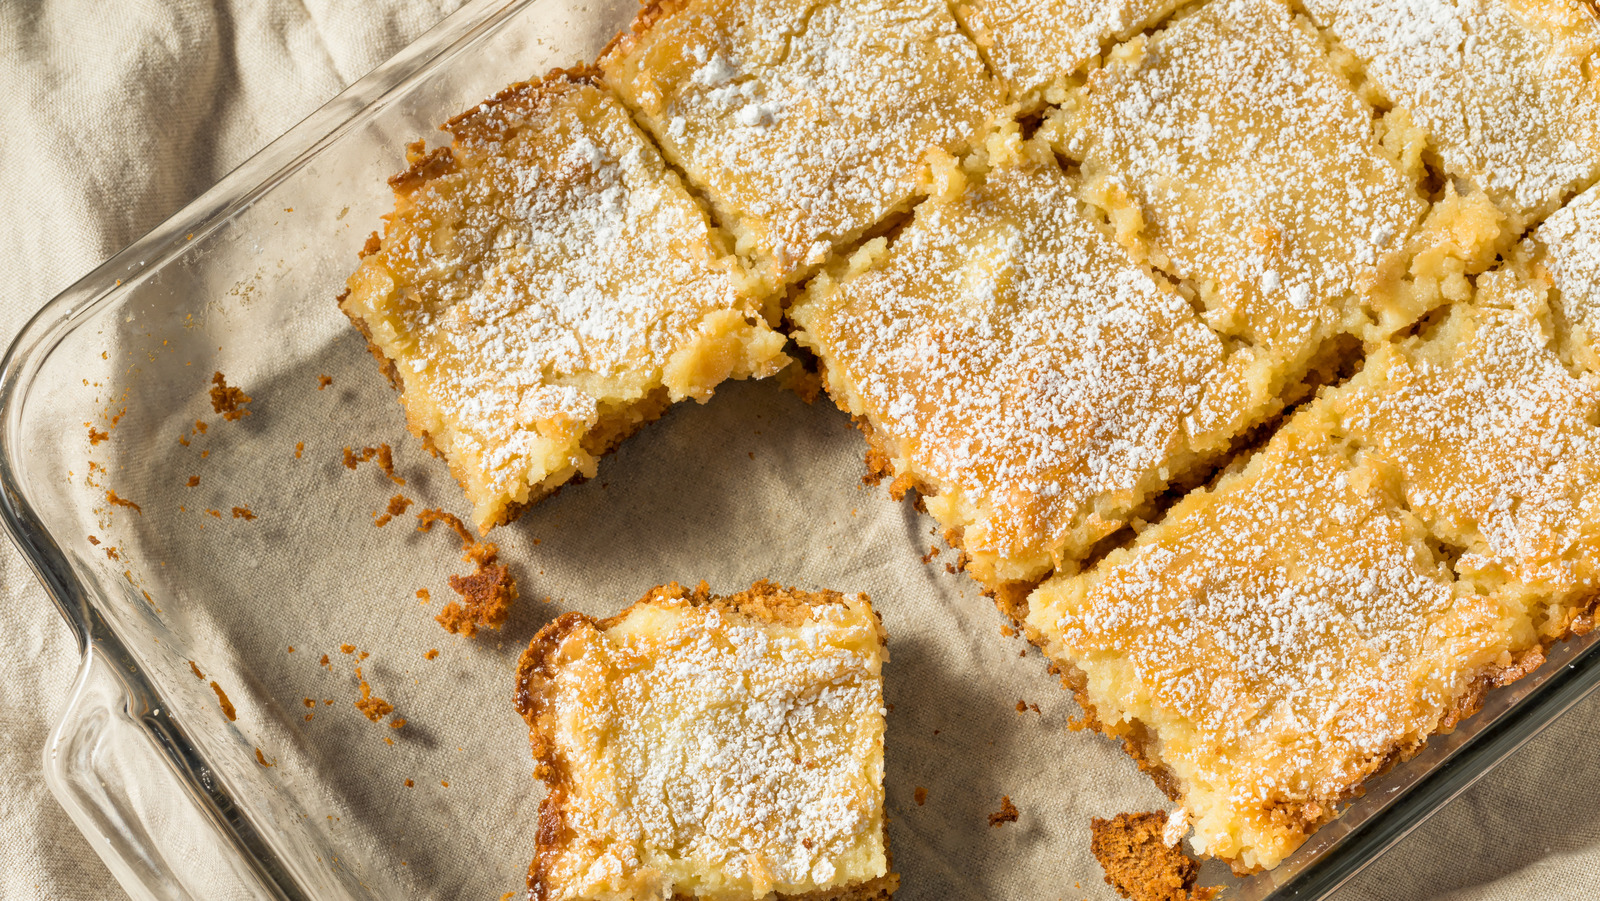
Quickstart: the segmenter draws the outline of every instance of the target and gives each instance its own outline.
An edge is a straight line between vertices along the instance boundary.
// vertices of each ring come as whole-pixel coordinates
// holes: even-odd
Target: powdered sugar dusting
[[[840,606],[818,608],[811,622],[780,627],[723,609],[662,597],[632,609],[623,628],[602,633],[587,625],[562,643],[563,665],[550,688],[557,724],[554,751],[568,774],[565,826],[572,832],[553,875],[568,897],[591,897],[600,886],[633,888],[627,897],[717,896],[762,897],[773,891],[796,894],[882,875],[882,742],[884,713],[879,672],[882,654],[872,613]]]
[[[1600,176],[1600,76],[1583,62],[1600,48],[1600,23],[1579,3],[1556,0],[1513,4],[1503,0],[1306,0],[1311,14],[1365,63],[1369,77],[1427,128],[1449,171],[1474,181],[1519,222],[1548,212],[1570,191]]]
[[[1012,93],[1014,99],[1049,86],[1057,78],[1074,73],[1101,51],[1102,44],[1113,37],[1128,35],[1159,20],[1187,0],[974,0],[954,6],[963,24],[983,42],[987,58]]]
[[[930,149],[953,150],[972,142],[999,107],[998,91],[987,76],[974,46],[959,31],[945,4],[931,0],[845,0],[820,4],[797,0],[703,0],[671,14],[603,63],[609,82],[641,115],[664,149],[710,197],[722,218],[740,239],[739,251],[758,262],[764,276],[779,284],[820,262],[833,244],[850,238],[909,200],[917,192],[919,167]]]
[[[633,403],[661,384],[663,369],[674,352],[695,340],[697,324],[714,311],[737,310],[759,324],[753,300],[736,289],[727,262],[715,252],[704,215],[629,121],[621,106],[596,87],[559,83],[524,87],[456,127],[455,169],[427,182],[404,199],[379,252],[363,264],[390,279],[356,300],[370,304],[375,335],[404,363],[413,423],[421,423],[461,471],[481,520],[552,473],[583,469],[590,461],[575,445],[609,406]]]
[[[1399,750],[1423,740],[1484,665],[1499,658],[1506,645],[1492,601],[1455,591],[1448,572],[1428,559],[1419,525],[1390,501],[1377,470],[1352,462],[1318,430],[1290,424],[1243,473],[1226,479],[1212,493],[1192,495],[1127,551],[1114,552],[1092,575],[1054,578],[1032,596],[1029,622],[1055,656],[1071,661],[1087,676],[1089,697],[1112,728],[1134,715],[1155,731],[1161,758],[1185,787],[1182,801],[1194,820],[1196,850],[1269,868],[1295,847],[1331,805]]]
[[[1600,185],[1591,189],[1549,217],[1534,234],[1532,244],[1537,250],[1537,258],[1552,278],[1556,292],[1554,303],[1565,320],[1574,324],[1579,340],[1586,344],[1593,361],[1600,364]]]
[[[1373,135],[1371,114],[1344,78],[1328,64],[1324,47],[1293,24],[1282,0],[1215,0],[1092,73],[1078,110],[1067,116],[1067,152],[1084,160],[1086,175],[1099,180],[1097,200],[1114,209],[1131,205],[1144,220],[1143,240],[1160,266],[1203,285],[1209,321],[1220,330],[1300,360],[1327,334],[1361,327],[1360,307],[1378,289],[1381,264],[1397,255],[1426,209],[1422,199]]]
[[[1060,172],[1046,168],[1000,170],[956,200],[932,199],[918,208],[915,219],[868,271],[837,286],[817,284],[793,311],[801,343],[813,347],[828,365],[830,388],[842,405],[860,402],[873,425],[941,495],[947,525],[966,525],[962,546],[976,556],[997,556],[1016,569],[1009,578],[1037,577],[1121,524],[1112,512],[1125,512],[1164,484],[1166,464],[1177,468],[1189,450],[1194,415],[1223,376],[1224,348],[1181,298],[1134,263],[1089,219]]]
[[[1458,307],[1436,338],[1419,346],[1385,348],[1338,396],[1334,405],[1345,428],[1376,456],[1402,472],[1406,504],[1442,537],[1466,548],[1456,567],[1465,575],[1483,575],[1493,582],[1515,581],[1553,598],[1590,590],[1600,541],[1600,430],[1593,424],[1600,415],[1600,378],[1587,373],[1574,377],[1551,350],[1537,320],[1526,310]],[[1530,302],[1540,304],[1542,293],[1520,288]],[[1488,297],[1507,299],[1492,287]]]

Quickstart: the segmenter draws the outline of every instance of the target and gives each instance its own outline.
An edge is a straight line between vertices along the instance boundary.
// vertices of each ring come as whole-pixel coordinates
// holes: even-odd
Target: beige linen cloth
[[[84,0],[0,0],[0,321],[0,336],[8,340],[47,299],[173,212],[334,94],[427,29],[455,5],[447,0],[371,0],[344,4],[322,0],[88,2]],[[1417,831],[1338,894],[1339,899],[1600,898],[1600,696],[1584,703]],[[49,731],[61,714],[79,661],[68,631],[8,541],[0,544],[0,580],[5,600],[0,642],[7,652],[0,666],[0,899],[111,899],[125,896],[45,788],[40,762]],[[1105,897],[1099,872],[1085,862],[1086,823],[1052,819],[1049,794],[1060,766],[1056,746],[1099,742],[1091,736],[1061,737],[1070,707],[1049,684],[1037,659],[1016,660],[1014,644],[998,637],[998,617],[968,587],[938,571],[942,593],[966,597],[975,648],[967,666],[1014,668],[1046,705],[1044,718],[1031,723],[1002,709],[980,718],[986,728],[1030,730],[1030,738],[1009,743],[1007,771],[1033,771],[1036,777],[993,785],[993,797],[959,798],[960,817],[997,809],[1000,790],[1013,792],[1026,817],[1017,825],[985,834],[983,853],[993,859],[977,875],[943,874],[947,894],[999,897]],[[907,808],[896,815],[907,835],[936,848],[939,819]],[[1049,891],[1011,871],[1045,865],[1060,881]],[[860,491],[844,502],[880,510],[894,507],[879,491]],[[1096,767],[1132,769],[1107,747],[1091,748]],[[924,873],[904,871],[907,893],[921,899]],[[780,452],[751,468],[793,466]],[[1073,849],[1069,858],[1039,859],[1056,846]],[[737,586],[716,583],[717,558],[704,569],[719,591]],[[429,895],[452,898],[450,888],[432,885]],[[918,667],[917,644],[903,652]]]

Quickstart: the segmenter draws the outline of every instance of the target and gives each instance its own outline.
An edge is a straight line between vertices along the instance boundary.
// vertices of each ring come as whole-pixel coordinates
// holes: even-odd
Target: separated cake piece
[[[1401,481],[1392,470],[1339,444],[1314,416],[1299,415],[1241,470],[1176,504],[1165,520],[1085,574],[1053,577],[1030,597],[1029,634],[1057,664],[1100,730],[1134,742],[1191,823],[1194,850],[1230,861],[1241,872],[1275,865],[1295,848],[1370,776],[1419,749],[1430,734],[1472,711],[1486,680],[1512,664],[1513,640],[1501,602],[1455,582],[1445,561],[1433,552],[1424,525],[1400,506]]]
[[[1366,75],[1386,100],[1405,110],[1425,131],[1449,174],[1466,179],[1485,192],[1510,216],[1514,234],[1600,176],[1600,73],[1592,59],[1600,45],[1600,26],[1591,3],[1557,0],[1305,0],[1312,17],[1364,64]]]
[[[1458,305],[1428,339],[1383,346],[1352,381],[1329,398],[1341,431],[1401,476],[1405,504],[1426,523],[1431,534],[1458,556],[1453,569],[1481,592],[1504,595],[1526,611],[1505,624],[1518,647],[1565,637],[1593,603],[1600,569],[1600,380],[1592,373],[1572,374],[1557,351],[1547,302],[1548,284],[1508,268],[1482,275],[1475,305]]]
[[[1520,258],[1531,271],[1533,278],[1550,286],[1549,302],[1555,316],[1554,327],[1567,342],[1566,350],[1591,372],[1600,373],[1600,186],[1596,186],[1551,215],[1518,250]]]
[[[444,126],[455,137],[451,146],[426,153],[414,148],[410,169],[391,180],[397,202],[381,240],[370,245],[340,305],[362,331],[402,394],[410,427],[448,462],[472,505],[475,524],[483,532],[575,477],[594,475],[597,457],[679,398],[705,400],[724,379],[768,375],[785,365],[782,336],[771,330],[738,262],[720,248],[703,212],[609,93],[582,74],[556,74],[541,83],[516,85]]]
[[[946,191],[919,206],[911,222],[891,240],[877,239],[815,280],[791,308],[797,340],[820,358],[831,397],[865,426],[875,449],[868,462],[896,479],[895,493],[913,487],[970,558],[969,569],[1007,606],[1053,568],[1072,563],[1142,510],[1143,503],[1213,454],[1273,405],[1279,392],[1249,348],[1231,353],[1176,291],[1126,255],[1073,195],[1074,182],[1060,171],[1048,149],[1009,135],[991,138],[983,174],[945,169]]]
[[[966,0],[953,6],[963,25],[973,34],[994,70],[1007,89],[1011,100],[1027,110],[1046,102],[1057,103],[1062,101],[1068,78],[1082,68],[1116,38],[1126,38],[1160,20],[1187,0]]]
[[[669,158],[709,197],[720,224],[737,237],[738,249],[768,286],[798,280],[841,242],[847,242],[910,203],[924,179],[924,159],[933,151],[958,152],[974,144],[1000,107],[999,90],[943,1],[930,0],[887,3],[871,0],[665,0],[651,5],[600,61],[608,83],[634,108]]]
[[[885,901],[899,883],[889,867],[883,795],[885,715],[881,684],[887,637],[867,598],[785,589],[763,582],[730,597],[712,597],[703,584],[692,592],[673,584],[654,589],[622,613],[603,622],[571,612],[542,629],[519,660],[516,704],[529,724],[537,771],[549,790],[541,806],[537,856],[529,870],[529,898],[539,901],[697,899],[724,901]]]
[[[1371,111],[1336,69],[1310,23],[1294,17],[1283,0],[1214,0],[1157,32],[1116,47],[1045,130],[1067,154],[1082,161],[1089,199],[1108,211],[1122,241],[1164,271],[1195,284],[1210,324],[1222,334],[1271,352],[1291,376],[1304,371],[1323,342],[1342,332],[1376,338],[1411,321],[1440,299],[1442,272],[1412,279],[1406,268],[1426,207],[1414,177],[1379,141]],[[1450,285],[1459,297],[1469,289],[1457,271]]]

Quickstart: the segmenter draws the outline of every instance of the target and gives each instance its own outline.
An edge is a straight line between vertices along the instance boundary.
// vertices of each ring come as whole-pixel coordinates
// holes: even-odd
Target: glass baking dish
[[[396,491],[424,505],[461,509],[457,487],[406,432],[395,398],[333,302],[363,240],[392,202],[383,178],[400,167],[402,148],[509,82],[591,58],[632,13],[630,0],[477,0],[344,92],[185,209],[50,302],[17,337],[0,372],[0,504],[6,525],[81,642],[82,672],[44,760],[49,787],[134,898],[288,898],[493,897],[521,888],[540,794],[509,694],[515,655],[542,623],[568,608],[606,616],[661,581],[710,579],[723,592],[760,578],[871,593],[891,633],[888,791],[893,849],[905,899],[1056,896],[1069,883],[1082,895],[1110,897],[1088,852],[1088,818],[1167,804],[1110,742],[1065,728],[1076,710],[966,578],[923,556],[932,522],[860,485],[862,441],[827,402],[808,405],[771,383],[727,385],[709,405],[680,405],[602,463],[600,478],[565,490],[495,535],[524,595],[504,632],[464,642],[432,623],[448,573],[463,570],[447,535],[415,533],[409,514],[380,529],[373,521]],[[1538,672],[1490,696],[1483,711],[1383,778],[1276,871],[1237,881],[1210,864],[1204,875],[1237,899],[1322,898],[1596,686],[1600,672],[1592,634],[1557,647]],[[213,413],[207,394],[215,371],[251,395],[249,415],[231,422]],[[361,717],[356,667],[408,722],[394,730]],[[392,443],[401,487],[370,466],[346,470],[342,450]],[[985,821],[1004,792],[1024,816],[998,830]]]

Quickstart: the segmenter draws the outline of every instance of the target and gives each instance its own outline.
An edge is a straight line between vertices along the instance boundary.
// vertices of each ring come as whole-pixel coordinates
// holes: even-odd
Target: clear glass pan
[[[1050,687],[1039,660],[996,636],[999,618],[963,577],[917,563],[931,525],[906,506],[858,493],[861,441],[826,403],[807,406],[770,385],[732,385],[707,406],[676,409],[602,464],[602,479],[563,492],[496,536],[522,577],[525,597],[504,635],[466,644],[440,633],[411,591],[460,568],[442,537],[371,527],[371,514],[397,489],[427,505],[461,506],[454,484],[405,434],[398,405],[332,302],[363,240],[392,202],[383,179],[398,167],[403,145],[510,82],[591,58],[632,13],[630,0],[477,0],[336,98],[165,223],[54,299],[19,334],[0,371],[0,514],[82,644],[83,670],[44,761],[50,788],[134,898],[287,898],[496,897],[521,885],[538,800],[520,722],[509,708],[509,673],[519,645],[560,608],[607,614],[659,581],[695,579],[714,560],[720,591],[761,577],[871,592],[890,625],[890,793],[892,841],[906,899],[1055,896],[1066,883],[1089,895],[1106,891],[1087,853],[1087,818],[1165,803],[1106,741],[1063,729],[1072,707]],[[1380,780],[1278,870],[1240,881],[1207,867],[1235,899],[1311,899],[1327,894],[1600,683],[1593,634],[1556,648],[1544,668],[1490,697],[1483,711]],[[391,733],[349,710],[355,658],[339,655],[336,635],[374,653],[366,672],[413,722]],[[391,441],[408,486],[395,489],[374,470],[344,471],[339,450]],[[249,418],[218,422],[204,394],[215,369],[255,396]],[[1035,815],[1008,832],[983,822],[1004,790]],[[1048,701],[1037,721],[1010,712],[1017,696]],[[910,803],[912,785],[936,786],[927,808]],[[226,717],[210,682],[229,694],[238,719]],[[108,503],[107,490],[140,504],[140,511]],[[429,645],[448,648],[439,663],[422,662]]]

